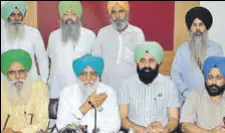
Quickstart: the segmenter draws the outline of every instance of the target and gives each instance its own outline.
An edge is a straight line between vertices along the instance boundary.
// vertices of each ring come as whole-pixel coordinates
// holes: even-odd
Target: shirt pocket
[[[132,51],[127,47],[125,47],[124,54],[124,59],[123,57],[124,61],[128,62],[126,63],[131,63],[131,64],[135,62],[134,56],[134,52]]]
[[[167,102],[164,98],[160,97],[156,97],[158,98],[154,98],[154,104],[155,102],[154,107],[155,108],[154,111],[155,115],[159,115],[164,113],[165,109],[167,108],[166,103],[167,105]]]

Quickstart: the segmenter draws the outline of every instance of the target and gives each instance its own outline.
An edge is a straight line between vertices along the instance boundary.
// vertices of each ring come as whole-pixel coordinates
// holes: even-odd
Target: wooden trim
[[[29,25],[33,27],[37,28],[37,21],[38,23],[37,18],[37,1],[24,1],[24,2],[26,5],[28,7],[26,16],[24,20],[25,24]]]
[[[164,54],[163,60],[160,67],[160,73],[161,73],[165,75],[170,75],[170,73],[171,69],[174,56],[174,52],[172,51],[165,51]]]

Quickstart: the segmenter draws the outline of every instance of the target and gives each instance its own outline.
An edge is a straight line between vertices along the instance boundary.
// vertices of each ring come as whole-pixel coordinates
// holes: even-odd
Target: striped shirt
[[[153,82],[149,85],[147,85],[140,81],[140,80],[137,74],[124,81],[121,87],[117,92],[118,98],[118,103],[121,104],[128,104],[128,119],[133,122],[139,125],[143,126],[147,126],[151,123],[155,121],[161,121],[164,126],[167,124],[168,120],[168,111],[167,107],[172,107],[179,108],[180,104],[179,99],[179,95],[178,90],[175,86],[175,85],[170,78],[159,74]]]

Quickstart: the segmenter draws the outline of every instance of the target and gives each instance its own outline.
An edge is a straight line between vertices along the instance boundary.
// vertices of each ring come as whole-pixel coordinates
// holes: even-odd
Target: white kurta
[[[20,39],[22,38],[17,38],[17,39],[13,41],[9,41],[7,38],[6,29],[2,30],[1,35],[1,55],[5,52],[11,49],[23,49],[27,51],[31,56],[32,60],[32,64],[30,72],[33,77],[34,78],[38,80],[43,80],[46,84],[49,72],[48,63],[48,57],[45,49],[43,40],[41,35],[39,31],[35,28],[25,25],[25,36],[23,40]],[[36,55],[40,72],[40,75],[38,75],[36,66],[35,64],[34,55]]]
[[[83,116],[79,109],[88,97],[83,95],[83,91],[79,88],[77,84],[73,84],[63,89],[63,90],[60,94],[60,98],[59,102],[57,118],[56,124],[58,129],[61,129],[65,127],[69,124],[75,123],[77,124],[84,125],[88,125],[88,132],[90,132],[91,133],[94,127],[94,109],[89,110],[85,116]],[[97,93],[101,93],[106,92],[108,96],[106,100],[101,106],[104,109],[100,112],[99,110],[97,113],[97,128],[101,129],[100,130],[100,133],[110,133],[114,132],[114,133],[118,132],[121,126],[120,116],[118,106],[116,92],[110,87],[102,83],[99,83],[99,88],[97,89]]]
[[[103,82],[108,85],[115,89],[119,88],[122,83],[123,80],[131,76],[136,73],[136,65],[134,55],[134,48],[139,44],[144,43],[145,39],[143,32],[141,29],[135,26],[129,24],[126,30],[121,33],[120,33],[116,30],[110,25],[107,26],[102,28],[99,32],[96,40],[93,46],[92,53],[95,55],[101,56],[104,60],[105,65],[102,77],[102,82]]]
[[[83,27],[81,29],[81,35],[76,45],[75,43],[75,48],[73,47],[74,45],[70,39],[66,44],[63,44],[61,37],[61,29],[56,30],[51,33],[49,39],[47,51],[49,58],[50,56],[51,62],[51,66],[49,78],[48,83],[50,90],[50,98],[58,98],[60,93],[61,89],[71,84],[75,81],[76,77],[73,70],[72,65],[73,60],[78,58],[85,54],[90,53],[91,51],[92,46],[96,37],[94,32],[90,30]]]

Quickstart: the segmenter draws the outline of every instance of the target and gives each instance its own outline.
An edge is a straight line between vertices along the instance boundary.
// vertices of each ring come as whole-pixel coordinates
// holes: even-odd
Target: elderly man
[[[164,133],[171,132],[177,127],[179,120],[179,94],[175,84],[171,81],[169,77],[164,76],[159,73],[159,67],[163,57],[163,50],[161,46],[156,42],[146,42],[143,44],[138,45],[135,49],[135,56],[137,64],[137,73],[130,78],[126,79],[123,83],[121,87],[118,91],[120,113],[122,122],[122,126],[124,129],[128,129],[136,133],[144,133],[148,132],[155,133]]]
[[[45,49],[43,40],[40,33],[37,29],[24,24],[24,19],[26,15],[27,8],[23,1],[9,1],[5,3],[1,9],[1,17],[5,20],[4,29],[5,30],[1,30],[1,54],[2,54],[6,51],[12,49],[23,49],[27,51],[31,56],[32,62],[36,62],[34,56],[36,55],[39,67],[40,76],[38,73],[37,70],[35,63],[32,63],[31,70],[30,72],[32,77],[39,80],[40,79],[47,83],[48,73],[49,75],[48,62],[48,57]]]
[[[142,30],[139,28],[128,23],[129,15],[129,3],[126,1],[109,1],[108,4],[108,11],[110,18],[110,22],[111,24],[107,26],[102,28],[99,32],[96,40],[94,46],[93,44],[92,54],[100,56],[104,59],[105,63],[105,68],[104,72],[102,76],[102,80],[105,84],[109,85],[115,89],[119,88],[123,80],[132,75],[135,73],[135,61],[133,51],[136,45],[141,43],[144,42],[145,38]]]
[[[182,95],[181,100],[181,104],[185,101],[186,95],[192,90],[201,89],[199,88],[204,88],[204,77],[202,73],[203,64],[206,58],[209,56],[217,55],[218,56],[223,56],[223,52],[221,46],[213,42],[208,40],[208,31],[210,28],[212,24],[213,20],[211,13],[205,8],[201,7],[194,7],[187,12],[186,17],[186,22],[189,32],[189,42],[187,42],[183,44],[178,48],[173,62],[172,67],[171,73],[172,79],[175,83],[180,91],[181,95]]]
[[[187,99],[183,107],[181,116],[182,128],[183,132],[188,133],[225,133],[225,125],[224,121],[225,117],[225,92],[224,94],[225,88],[225,57],[219,57],[214,56],[207,58],[205,62],[204,67],[205,89],[193,91],[187,95]]]
[[[1,70],[4,75],[3,79],[1,81],[1,131],[4,133],[35,133],[40,130],[46,130],[48,123],[48,111],[49,97],[48,88],[46,84],[41,80],[34,80],[30,75],[30,70],[32,65],[32,61],[31,57],[28,52],[21,49],[16,49],[14,50],[10,50],[4,53],[1,57]]]
[[[88,125],[88,132],[92,132],[94,125],[94,110],[92,107],[92,105],[97,108],[97,128],[99,128],[101,133],[108,133],[117,132],[120,128],[120,119],[117,101],[116,92],[110,87],[98,81],[102,73],[104,65],[102,58],[96,56],[92,56],[88,54],[76,59],[73,63],[73,68],[75,73],[77,77],[77,82],[69,86],[64,88],[60,94],[59,106],[58,110],[57,121],[56,123],[58,128],[61,129],[65,127],[69,124],[73,124]]]
[[[59,6],[59,11],[61,19],[61,27],[50,34],[47,51],[49,58],[50,56],[51,62],[51,66],[50,75],[49,79],[48,84],[50,88],[50,97],[53,98],[58,98],[60,93],[61,89],[68,85],[73,84],[72,83],[76,77],[73,72],[72,67],[72,63],[73,59],[77,58],[87,53],[91,52],[92,45],[95,39],[95,33],[90,30],[86,28],[82,27],[81,19],[82,17],[82,6],[80,2],[78,1],[60,1]]]

